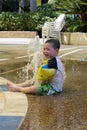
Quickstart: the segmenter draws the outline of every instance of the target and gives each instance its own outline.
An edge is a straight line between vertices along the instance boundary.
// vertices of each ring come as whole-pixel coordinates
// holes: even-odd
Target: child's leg
[[[33,79],[26,81],[22,83],[16,84],[12,83],[14,82],[8,81],[7,83],[8,87],[11,83],[12,86],[12,84],[19,87],[26,87],[30,85],[30,83],[31,85],[33,81],[31,80]]]
[[[32,80],[28,80],[22,83],[16,84],[21,87],[25,87],[29,86],[33,84],[33,80],[31,79]]]
[[[8,87],[9,91],[18,92],[28,93],[32,93],[33,94],[38,93],[38,86],[34,85],[29,87],[20,87],[12,83],[8,84]]]

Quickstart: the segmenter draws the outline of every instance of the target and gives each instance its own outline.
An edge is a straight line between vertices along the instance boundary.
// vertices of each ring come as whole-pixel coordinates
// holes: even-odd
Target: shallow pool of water
[[[27,95],[29,107],[24,121],[21,127],[20,126],[20,130],[26,128],[26,130],[66,130],[86,130],[87,128],[87,62],[69,61],[65,61],[64,64],[66,72],[66,77],[65,79],[63,93],[61,94],[50,96],[43,96],[31,95]]]
[[[20,126],[19,130],[42,130],[86,130],[87,128],[87,62],[83,61],[85,62],[66,60],[68,61],[63,61],[65,68],[66,73],[66,77],[64,82],[64,86],[62,94],[60,94],[49,96],[31,95],[27,94],[28,104],[28,109],[26,114],[25,119],[21,126]],[[14,81],[15,77],[18,79],[17,75],[16,77],[17,71],[14,73],[9,73],[9,79],[13,81]],[[3,77],[7,78],[8,74],[4,74]],[[19,80],[22,81],[23,79]]]
[[[0,77],[2,77],[12,81],[16,83],[22,82],[26,80],[26,76],[25,78],[26,74],[26,72],[24,72],[24,69],[27,64],[27,62],[22,62],[24,61],[20,62],[17,63],[15,62],[9,63],[5,63],[0,65]]]

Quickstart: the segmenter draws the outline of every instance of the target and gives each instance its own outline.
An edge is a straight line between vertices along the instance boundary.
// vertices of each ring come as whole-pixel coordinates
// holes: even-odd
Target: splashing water
[[[42,63],[43,61],[42,46],[40,41],[39,36],[36,36],[34,40],[33,38],[29,43],[27,52],[28,56],[28,62],[26,66],[24,66],[20,75],[21,80],[22,78],[26,80],[32,79],[33,77],[33,81],[36,81],[36,76],[38,68]]]

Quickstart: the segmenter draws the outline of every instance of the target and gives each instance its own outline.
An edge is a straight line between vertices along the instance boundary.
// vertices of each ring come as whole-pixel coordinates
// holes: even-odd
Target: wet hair
[[[45,43],[45,44],[48,43],[52,45],[54,49],[60,49],[60,43],[58,39],[48,39]]]

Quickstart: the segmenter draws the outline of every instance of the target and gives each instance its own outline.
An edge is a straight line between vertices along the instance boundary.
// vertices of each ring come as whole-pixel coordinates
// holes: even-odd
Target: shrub
[[[39,7],[36,12],[30,12],[22,14],[11,12],[2,12],[0,15],[0,31],[37,31],[40,36],[41,36],[42,30],[42,25],[43,27],[44,22],[49,21],[54,21],[56,18],[58,14],[56,13],[52,13],[52,9],[49,8],[52,6],[48,6],[44,5],[46,6]],[[47,11],[46,9],[47,7]]]

